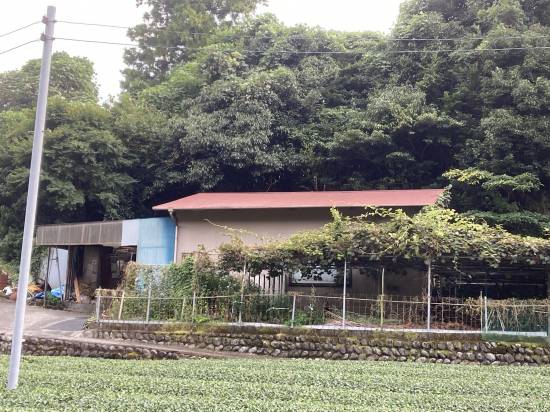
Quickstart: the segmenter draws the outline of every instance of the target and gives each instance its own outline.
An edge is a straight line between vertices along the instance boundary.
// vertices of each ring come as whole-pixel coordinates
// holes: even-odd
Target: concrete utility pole
[[[26,306],[26,298],[31,262],[37,205],[42,157],[45,122],[51,62],[52,49],[56,8],[48,5],[46,16],[42,19],[45,26],[45,31],[42,37],[43,43],[43,49],[34,131],[33,145],[27,198],[25,220],[18,284],[15,319],[12,341],[7,389],[15,389],[18,384],[21,356],[23,331]]]

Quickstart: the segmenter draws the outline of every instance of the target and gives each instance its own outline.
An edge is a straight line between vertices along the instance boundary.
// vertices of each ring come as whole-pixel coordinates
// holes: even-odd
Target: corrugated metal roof
[[[121,246],[123,221],[108,221],[104,222],[95,222],[68,224],[37,226],[35,244],[38,246],[60,246],[83,245],[102,245],[112,247],[117,247]]]
[[[310,208],[333,207],[361,207],[368,206],[391,207],[424,206],[434,204],[438,198],[444,191],[444,189],[415,189],[413,190],[384,190],[350,191],[298,192],[260,192],[238,193],[201,193],[189,196],[167,203],[155,206],[153,210],[209,210],[232,209],[261,209],[284,208]]]

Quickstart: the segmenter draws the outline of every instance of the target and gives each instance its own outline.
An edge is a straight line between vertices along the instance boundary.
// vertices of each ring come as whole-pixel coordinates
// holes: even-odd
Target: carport
[[[52,225],[38,226],[34,245],[49,247],[48,258],[44,265],[42,277],[50,284],[60,284],[64,300],[75,300],[79,302],[83,296],[93,297],[97,288],[113,289],[118,286],[127,263],[131,261],[137,261],[143,264],[168,264],[173,261],[174,251],[175,223],[169,218],[141,219]]]

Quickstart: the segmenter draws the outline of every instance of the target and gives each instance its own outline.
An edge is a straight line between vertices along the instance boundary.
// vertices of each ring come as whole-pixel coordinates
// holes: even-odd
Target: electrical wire
[[[20,31],[33,26],[37,24],[41,23],[41,21],[37,21],[24,26],[23,26],[8,32],[1,34],[0,33],[0,38],[5,37],[12,34]]]
[[[359,35],[357,36],[363,39],[368,39],[388,41],[423,41],[427,42],[432,41],[462,41],[483,40],[487,39],[496,40],[527,39],[533,39],[550,38],[550,35],[524,36],[497,36],[493,37],[489,36],[473,36],[465,37],[443,38],[384,38],[383,35],[377,37],[372,35],[370,36]],[[56,23],[61,23],[88,26],[131,30],[134,27],[95,23],[81,22],[62,20],[56,20]],[[273,35],[245,35],[235,34],[226,36],[226,37],[241,38],[248,38],[269,39],[278,38],[281,36]],[[168,30],[164,29],[167,33],[178,34],[183,34],[197,36],[209,36],[217,33],[205,32],[188,32]],[[296,35],[289,34],[287,38],[296,39],[311,39],[312,36]],[[355,33],[349,33],[349,35],[353,35]]]
[[[35,39],[18,45],[13,47],[12,48],[0,51],[0,55],[5,54],[12,51],[27,45],[32,43],[40,41],[39,39]]]
[[[512,51],[523,50],[546,49],[550,49],[550,46],[528,46],[526,47],[509,47],[495,48],[473,49],[438,49],[432,50],[428,49],[418,50],[376,50],[346,51],[316,51],[282,50],[218,50],[224,52],[239,51],[256,54],[269,52],[270,53],[295,54],[314,55],[359,55],[373,53],[404,54],[427,53],[431,54],[438,53],[475,53],[493,51]],[[138,44],[132,43],[103,41],[88,39],[67,38],[63,37],[56,37],[55,40],[102,44],[123,46],[128,47],[144,47]],[[204,48],[187,48],[183,45],[177,46],[148,45],[148,47],[155,47],[167,49],[178,49],[184,51],[193,51],[204,50]]]
[[[129,29],[132,27],[126,26],[113,25],[107,24],[97,23],[81,22],[62,20],[55,20],[55,23],[70,24],[74,25],[91,26],[108,28],[121,29]]]

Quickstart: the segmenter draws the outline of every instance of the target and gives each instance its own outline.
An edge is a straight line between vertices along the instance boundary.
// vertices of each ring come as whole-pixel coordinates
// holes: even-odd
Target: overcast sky
[[[269,0],[269,5],[261,8],[259,12],[270,11],[289,26],[301,23],[331,29],[353,31],[369,30],[387,32],[396,20],[401,0]],[[48,5],[57,6],[57,20],[65,20],[127,26],[131,26],[140,22],[144,10],[138,10],[135,5],[135,0],[1,0],[3,8],[3,19],[0,28],[0,35],[18,27],[40,20]],[[71,54],[88,57],[94,64],[102,99],[118,94],[121,77],[123,47],[104,45],[78,43],[56,40],[54,44],[54,51],[65,51]],[[57,23],[55,29],[55,36],[121,42],[129,42],[125,35],[125,30],[82,26]],[[37,42],[0,56],[0,72],[17,69],[28,60],[41,57],[41,43]],[[42,25],[36,25],[9,36],[0,37],[0,52],[24,42],[38,38],[42,30]]]

